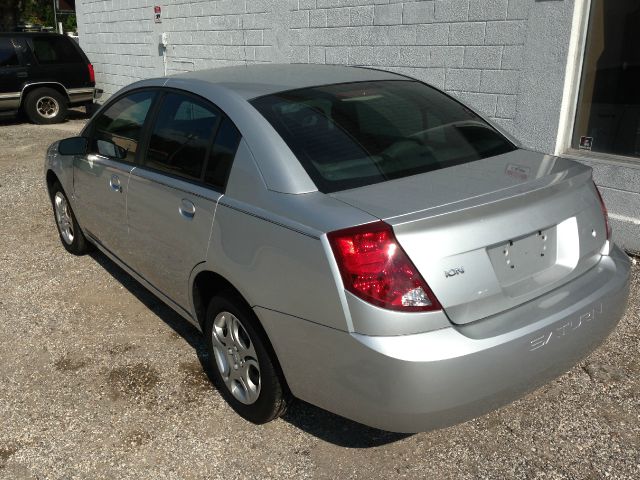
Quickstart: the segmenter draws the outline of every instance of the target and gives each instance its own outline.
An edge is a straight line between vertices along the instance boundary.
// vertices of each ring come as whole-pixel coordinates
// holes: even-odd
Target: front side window
[[[618,0],[614,1],[592,0],[591,9],[580,90],[572,142],[572,148],[633,157],[640,157],[640,27],[640,6],[637,0]]]
[[[168,93],[164,98],[158,112],[149,143],[145,164],[149,167],[192,180],[200,180],[207,154],[218,123],[221,116],[218,110],[202,101],[186,95],[175,93]]]
[[[0,68],[5,67],[15,66],[19,65],[17,53],[12,42],[9,38],[0,38]]]
[[[83,58],[73,44],[71,39],[52,35],[49,37],[34,37],[32,41],[33,49],[35,57],[40,64],[68,63],[83,63]]]
[[[150,91],[144,91],[131,94],[118,100],[111,105],[94,120],[92,140],[90,146],[90,152],[99,154],[106,157],[134,163],[144,123],[152,103],[155,93]]]
[[[372,184],[460,164],[512,151],[516,148],[492,127],[464,106],[435,89],[416,81],[406,80],[392,80],[338,84],[288,91],[254,99],[251,103],[271,124],[292,150],[320,191],[327,193]]]

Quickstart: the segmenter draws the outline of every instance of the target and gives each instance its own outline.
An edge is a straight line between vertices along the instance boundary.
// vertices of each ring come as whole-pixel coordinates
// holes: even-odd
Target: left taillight
[[[89,79],[91,83],[95,83],[95,73],[93,65],[89,63],[88,66]]]
[[[602,213],[605,221],[606,229],[606,237],[608,241],[611,237],[612,231],[609,220],[608,211],[604,202],[602,195],[594,181],[594,187],[598,195],[600,203]]]
[[[409,312],[441,310],[441,306],[413,263],[398,243],[391,227],[383,221],[372,223],[327,233],[327,236],[339,269],[345,289],[365,301],[386,309]]]

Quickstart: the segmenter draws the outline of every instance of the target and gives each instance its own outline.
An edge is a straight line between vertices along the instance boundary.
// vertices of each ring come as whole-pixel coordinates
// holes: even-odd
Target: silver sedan
[[[362,68],[302,65],[263,65],[222,68],[136,82],[117,93],[97,112],[78,137],[52,144],[46,156],[45,175],[63,247],[75,255],[95,246],[205,334],[215,386],[237,413],[254,423],[264,423],[281,415],[294,396],[364,424],[392,431],[415,432],[459,422],[495,408],[556,377],[596,347],[614,327],[625,310],[629,283],[629,258],[611,242],[606,209],[593,182],[590,169],[572,161],[519,148],[515,141],[469,108],[431,86],[397,74]]]

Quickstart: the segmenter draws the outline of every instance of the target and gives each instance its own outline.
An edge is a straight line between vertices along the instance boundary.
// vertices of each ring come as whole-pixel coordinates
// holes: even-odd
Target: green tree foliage
[[[54,11],[54,0],[0,0],[0,17],[4,17],[7,22],[0,22],[0,28],[5,29],[11,29],[10,23],[17,24],[30,24],[39,25],[56,29]],[[76,31],[76,16],[68,14],[58,14],[57,20],[62,23],[65,31]]]

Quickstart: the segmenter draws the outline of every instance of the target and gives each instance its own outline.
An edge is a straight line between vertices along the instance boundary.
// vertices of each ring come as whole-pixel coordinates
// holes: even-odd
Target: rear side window
[[[211,150],[205,173],[205,182],[218,190],[224,190],[229,172],[239,144],[241,137],[240,133],[230,119],[226,118],[222,122],[216,136],[215,142]]]
[[[18,59],[17,53],[12,42],[9,38],[0,38],[0,68],[5,67],[15,66],[19,64]]]
[[[514,150],[514,146],[493,128],[464,106],[435,89],[416,81],[406,80],[392,80],[338,84],[289,91],[254,99],[251,103],[271,124],[292,150],[320,191],[328,193],[404,177],[469,162]]]
[[[214,107],[192,97],[176,93],[168,93],[164,98],[158,112],[151,136],[145,162],[147,166],[188,179],[200,180],[208,151],[221,115],[219,111]]]
[[[131,94],[118,100],[110,106],[95,119],[93,125],[93,133],[90,151],[107,157],[134,163],[143,125],[152,103],[155,93],[150,91],[144,91]]]
[[[70,63],[85,63],[79,52],[72,43],[72,40],[64,37],[52,36],[50,37],[34,37],[32,40],[34,54],[39,64]]]

